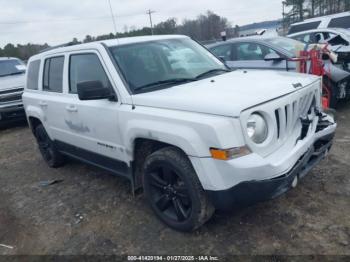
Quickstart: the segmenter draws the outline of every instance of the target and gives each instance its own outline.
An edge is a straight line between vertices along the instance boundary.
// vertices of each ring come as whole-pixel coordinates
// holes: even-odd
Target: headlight
[[[268,134],[268,130],[267,123],[263,117],[259,114],[257,113],[253,113],[249,118],[247,122],[247,132],[248,136],[254,143],[259,144],[263,143],[267,138]]]

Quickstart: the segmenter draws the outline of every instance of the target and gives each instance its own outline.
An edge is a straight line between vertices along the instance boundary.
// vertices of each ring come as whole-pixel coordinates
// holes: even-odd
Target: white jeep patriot
[[[31,128],[37,140],[41,154],[50,167],[60,167],[64,162],[65,157],[71,157],[105,169],[130,180],[134,191],[142,188],[151,207],[159,218],[172,228],[183,231],[194,230],[208,220],[216,209],[226,209],[276,197],[297,185],[298,181],[323,159],[331,147],[336,125],[334,119],[322,111],[320,103],[321,97],[321,79],[316,77],[292,73],[268,71],[231,71],[218,59],[198,43],[185,36],[156,36],[128,38],[55,48],[30,58],[26,88],[23,97],[26,114]]]

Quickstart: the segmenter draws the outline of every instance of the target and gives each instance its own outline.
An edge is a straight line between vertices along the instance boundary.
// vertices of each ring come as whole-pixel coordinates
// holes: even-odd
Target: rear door
[[[55,140],[59,138],[64,140],[66,139],[65,134],[64,115],[61,113],[64,112],[64,105],[66,97],[64,93],[64,70],[65,60],[66,60],[64,55],[57,55],[44,58],[42,82],[42,92],[39,94],[37,94],[38,104],[42,111],[44,115],[44,125],[52,139]]]

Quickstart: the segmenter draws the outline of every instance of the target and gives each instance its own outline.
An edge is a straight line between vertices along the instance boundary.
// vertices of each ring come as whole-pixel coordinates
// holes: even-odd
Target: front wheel
[[[159,219],[172,228],[181,231],[192,231],[196,229],[206,222],[212,216],[214,209],[212,205],[208,199],[188,158],[183,152],[173,147],[166,147],[150,155],[146,160],[144,167],[144,173],[143,180],[145,195],[151,207]]]

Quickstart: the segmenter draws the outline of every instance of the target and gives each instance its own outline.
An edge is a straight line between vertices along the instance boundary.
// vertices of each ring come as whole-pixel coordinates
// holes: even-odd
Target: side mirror
[[[87,81],[85,82],[81,82],[77,84],[77,90],[78,96],[80,100],[94,100],[109,99],[115,97],[110,88],[108,88],[104,87],[101,81]]]
[[[264,59],[266,61],[275,61],[275,62],[284,60],[284,58],[283,58],[279,55],[276,53],[270,53],[266,55]]]

